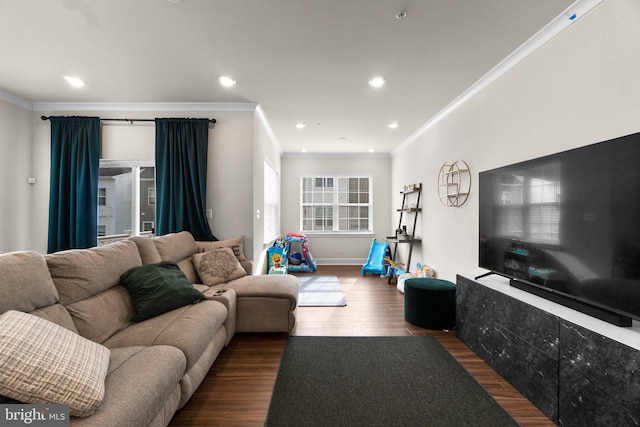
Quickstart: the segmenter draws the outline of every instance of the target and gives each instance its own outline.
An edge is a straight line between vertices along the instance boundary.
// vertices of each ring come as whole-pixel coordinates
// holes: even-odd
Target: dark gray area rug
[[[269,427],[292,426],[428,426],[518,426],[516,422],[434,337],[287,337],[265,424]]]

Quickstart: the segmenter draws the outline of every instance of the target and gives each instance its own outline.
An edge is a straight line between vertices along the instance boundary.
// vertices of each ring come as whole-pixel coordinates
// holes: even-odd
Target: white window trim
[[[141,234],[140,207],[138,202],[140,198],[140,174],[142,169],[149,167],[155,168],[155,161],[147,160],[142,160],[138,161],[132,160],[119,160],[101,159],[99,165],[100,168],[108,168],[112,167],[117,168],[130,168],[132,175],[131,204],[132,219],[131,227],[132,225],[131,234],[133,236],[137,236]]]
[[[374,206],[373,193],[373,179],[371,175],[355,174],[309,174],[307,175],[301,175],[299,183],[299,228],[306,236],[334,236],[338,235],[342,237],[356,236],[360,237],[365,236],[375,235],[373,228],[373,210]],[[369,182],[369,187],[368,218],[369,230],[339,230],[339,218],[338,216],[340,203],[338,195],[339,187],[338,182],[340,178],[367,178]],[[305,218],[303,214],[305,204],[303,203],[304,183],[305,178],[317,179],[318,178],[333,178],[334,182],[333,189],[334,193],[333,202],[333,211],[334,213],[332,230],[304,230],[303,226]]]

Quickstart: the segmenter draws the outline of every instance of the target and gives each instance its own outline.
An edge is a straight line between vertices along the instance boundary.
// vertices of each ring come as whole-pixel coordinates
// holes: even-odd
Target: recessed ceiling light
[[[305,148],[304,148],[300,150],[302,153],[306,153],[308,150]]]
[[[299,122],[297,123],[296,123],[295,127],[299,129],[302,129],[306,127],[306,123]]]
[[[86,85],[86,82],[79,78],[71,76],[64,76],[64,78],[71,86],[76,87],[82,87]]]
[[[369,149],[368,150],[369,153],[374,153],[375,151],[375,150],[371,148]]]
[[[376,87],[376,88],[380,87],[385,84],[385,80],[382,76],[378,76],[369,80],[368,82],[372,87]]]
[[[387,124],[387,127],[391,129],[395,129],[398,128],[399,124],[396,122],[392,122]]]
[[[236,80],[232,79],[231,77],[225,76],[220,76],[219,79],[219,83],[224,86],[227,87],[231,87],[235,85],[236,84]]]

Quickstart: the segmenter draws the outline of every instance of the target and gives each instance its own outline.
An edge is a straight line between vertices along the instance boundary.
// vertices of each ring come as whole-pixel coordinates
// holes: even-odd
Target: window
[[[142,232],[148,232],[153,231],[155,222],[155,168],[152,161],[125,161],[101,160],[100,165],[98,200],[98,222],[99,244],[105,244],[124,239],[131,235],[138,235]]]
[[[359,176],[308,176],[301,178],[301,231],[306,232],[372,232],[371,178]]]
[[[98,205],[101,206],[106,206],[106,188],[102,187],[100,188],[98,188]]]
[[[500,200],[497,208],[496,225],[498,232],[503,235],[512,236],[525,240],[553,244],[559,244],[560,207],[561,197],[560,174],[560,162],[553,162],[534,167],[530,169],[501,174],[499,178],[500,192]]]
[[[279,201],[279,178],[278,174],[272,166],[265,160],[264,165],[264,243],[269,243],[277,237],[280,228]]]

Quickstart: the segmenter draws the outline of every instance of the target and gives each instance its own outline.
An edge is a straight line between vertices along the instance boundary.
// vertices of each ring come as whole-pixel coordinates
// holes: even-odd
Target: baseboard
[[[363,259],[344,259],[322,258],[315,258],[316,263],[319,265],[363,265],[366,263],[366,259],[362,258]]]

